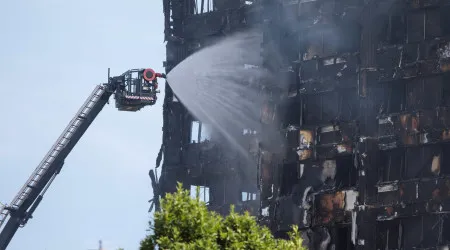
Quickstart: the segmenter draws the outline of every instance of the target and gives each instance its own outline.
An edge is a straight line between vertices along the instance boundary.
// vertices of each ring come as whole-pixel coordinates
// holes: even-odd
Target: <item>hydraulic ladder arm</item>
[[[113,77],[109,77],[109,69],[108,72],[108,83],[104,84],[98,85],[96,87],[54,144],[10,204],[6,206],[0,207],[0,250],[5,250],[19,227],[23,227],[26,224],[41,201],[43,196],[62,167],[66,158],[93,121],[103,108],[108,101],[112,94],[115,94],[116,106],[119,110],[136,111],[145,106],[152,105],[155,103],[157,90],[157,78],[166,78],[165,74],[156,73],[152,69],[133,69],[126,72],[119,76]]]
[[[32,214],[41,201],[44,194],[62,167],[65,159],[85,132],[96,117],[108,101],[110,96],[115,92],[115,84],[105,84],[97,86],[79,110],[52,147],[13,200],[11,204],[0,209],[0,229],[8,217],[10,217],[0,233],[0,250],[5,250],[18,228],[24,226],[32,216]]]

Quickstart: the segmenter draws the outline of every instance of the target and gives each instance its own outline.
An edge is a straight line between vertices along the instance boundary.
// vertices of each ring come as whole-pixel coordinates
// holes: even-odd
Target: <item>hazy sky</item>
[[[0,72],[2,92],[0,100],[0,202],[9,203],[96,85],[106,81],[108,66],[112,75],[118,75],[131,68],[152,67],[161,72],[164,58],[162,0],[148,0],[93,0],[64,1],[60,0],[18,0],[0,2]],[[162,92],[158,104],[135,113],[119,112],[114,107],[114,100],[105,107],[69,156],[61,173],[54,182],[28,224],[17,232],[7,250],[76,250],[97,249],[98,240],[103,239],[105,250],[114,250],[122,246],[127,250],[138,249],[139,241],[145,236],[149,217],[147,212],[152,192],[148,172],[153,166],[161,143],[162,111]]]

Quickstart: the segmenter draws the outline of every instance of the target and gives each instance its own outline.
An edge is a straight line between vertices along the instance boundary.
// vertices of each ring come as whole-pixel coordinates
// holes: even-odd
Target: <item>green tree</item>
[[[179,182],[177,192],[173,194],[167,194],[161,202],[161,211],[154,213],[154,223],[150,222],[151,234],[141,241],[140,250],[153,250],[157,244],[160,249],[189,250],[198,250],[209,249],[213,250],[230,249],[235,250],[242,249],[267,250],[271,249],[288,250],[304,250],[301,237],[297,227],[293,225],[293,229],[290,235],[290,240],[275,239],[272,235],[268,228],[258,225],[255,218],[246,213],[243,215],[234,212],[234,207],[231,207],[231,211],[229,215],[224,218],[217,214],[208,210],[205,203],[200,201],[198,191],[196,199],[192,199],[188,191],[183,189]]]

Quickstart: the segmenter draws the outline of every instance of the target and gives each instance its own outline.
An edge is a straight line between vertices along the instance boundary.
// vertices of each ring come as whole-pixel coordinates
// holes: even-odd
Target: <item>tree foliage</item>
[[[229,215],[224,218],[216,213],[209,211],[204,202],[200,201],[198,191],[196,199],[192,199],[188,191],[183,189],[179,182],[176,194],[167,194],[161,202],[161,211],[155,213],[154,223],[150,222],[150,226],[152,230],[152,234],[147,236],[141,243],[140,250],[153,250],[157,244],[160,249],[189,250],[198,250],[209,249],[213,250],[229,249],[236,250],[240,249],[263,250],[269,249],[292,250],[303,250],[302,241],[297,227],[295,225],[290,235],[290,240],[275,239],[272,235],[268,228],[258,225],[255,218],[246,213],[243,215],[236,213],[232,207]]]

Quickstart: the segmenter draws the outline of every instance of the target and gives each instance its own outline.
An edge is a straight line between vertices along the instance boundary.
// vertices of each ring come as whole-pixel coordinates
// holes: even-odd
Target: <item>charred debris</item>
[[[249,0],[164,0],[165,28],[167,58],[164,64],[167,72],[189,55],[218,37],[228,35],[236,31],[257,27],[263,38],[261,44],[255,44],[255,49],[260,49],[266,68],[277,76],[277,80],[261,84],[261,94],[268,100],[261,108],[262,131],[245,130],[241,137],[247,142],[252,161],[241,157],[224,143],[211,141],[202,131],[205,125],[196,120],[178,100],[167,84],[165,91],[163,140],[156,166],[162,170],[159,180],[152,177],[156,197],[175,190],[177,180],[187,187],[201,186],[203,198],[212,210],[227,214],[230,204],[236,204],[238,210],[251,212],[277,236],[284,238],[291,224],[299,225],[304,233],[305,243],[312,249],[447,249],[450,242],[450,143],[450,17],[450,0]],[[270,139],[274,132],[283,135],[283,140],[277,144]]]

